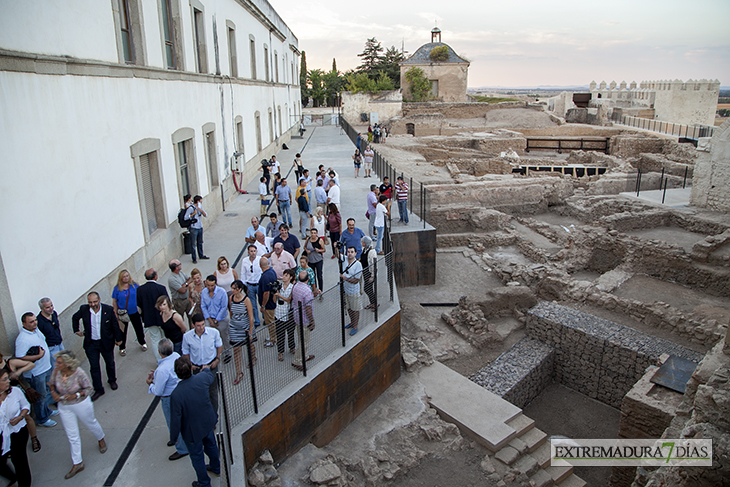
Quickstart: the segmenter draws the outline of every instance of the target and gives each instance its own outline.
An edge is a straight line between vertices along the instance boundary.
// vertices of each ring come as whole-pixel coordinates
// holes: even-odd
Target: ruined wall
[[[703,207],[718,211],[730,211],[730,120],[726,120],[711,139],[710,153],[704,156],[697,162],[693,180],[693,186],[690,201],[692,205]]]
[[[405,73],[410,69],[414,67],[422,69],[426,78],[431,81],[438,81],[438,90],[437,97],[439,101],[446,102],[467,102],[467,77],[469,64],[462,63],[458,64],[452,63],[430,63],[428,64],[409,64],[401,66],[401,85],[404,94],[408,97],[410,93],[410,84],[405,77]]]
[[[656,364],[662,354],[666,352],[698,363],[702,358],[702,354],[659,338],[653,337],[627,327],[551,302],[544,301],[527,311],[527,332],[530,337],[536,338],[555,348],[555,378],[568,387],[616,408],[620,407],[624,396],[641,377],[648,366]]]
[[[378,113],[378,119],[381,123],[400,114],[402,103],[402,93],[400,89],[376,94],[364,93],[342,92],[342,110],[344,118],[352,124],[361,124],[361,114],[374,112]]]
[[[527,107],[542,111],[542,106],[530,106],[525,102],[505,102],[496,104],[480,103],[441,103],[435,102],[403,103],[403,117],[407,117],[415,115],[438,113],[442,114],[446,118],[462,119],[471,118],[484,118],[487,112],[492,110],[510,108],[523,108]]]

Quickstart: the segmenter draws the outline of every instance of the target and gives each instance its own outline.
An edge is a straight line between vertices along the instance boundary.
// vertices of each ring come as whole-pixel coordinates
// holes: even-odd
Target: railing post
[[[252,344],[253,336],[249,336],[247,341],[248,357],[248,363],[249,375],[252,393],[252,399],[255,413],[258,414],[258,408],[256,386],[254,374],[254,368],[252,352]]]
[[[340,249],[340,256],[338,259],[339,279],[340,301],[341,332],[341,336],[342,346],[345,347],[346,343],[345,303],[344,282],[342,278],[343,270],[342,253],[342,249]],[[346,254],[346,248],[345,250],[345,256]]]
[[[683,188],[684,190],[686,186],[686,182],[688,173],[688,166],[685,166],[685,169],[683,183]]]
[[[298,304],[299,318],[300,316],[299,325],[299,332],[300,344],[302,367],[302,371],[305,378],[307,375],[307,367],[306,360],[307,356],[305,348],[304,339],[304,328],[303,313],[302,304],[300,301]]]
[[[229,485],[230,476],[230,472],[228,464],[228,456],[226,451],[225,444],[224,436],[222,432],[218,432],[216,435],[216,439],[218,444],[219,452],[219,456],[221,460],[221,485],[225,487]],[[231,463],[233,463],[233,456],[231,453]],[[223,483],[225,478],[225,484]],[[225,472],[225,475],[222,473]]]
[[[662,199],[662,204],[664,204],[666,195],[667,188],[668,182],[668,177],[664,183],[664,187]],[[660,190],[661,188],[661,183],[660,185]]]
[[[370,270],[373,277],[373,285],[374,315],[375,323],[377,323],[379,314],[378,309],[379,304],[378,301],[378,278],[377,274],[378,266],[378,260],[377,255],[373,264],[374,268]],[[383,230],[385,233],[385,226]]]
[[[218,386],[221,393],[221,399],[225,425],[226,427],[226,437],[229,451],[232,451],[231,448],[230,438],[231,436],[230,424],[228,412],[228,406],[226,396],[222,371],[218,370],[216,377],[218,382]],[[233,459],[231,454],[231,463],[233,463]]]

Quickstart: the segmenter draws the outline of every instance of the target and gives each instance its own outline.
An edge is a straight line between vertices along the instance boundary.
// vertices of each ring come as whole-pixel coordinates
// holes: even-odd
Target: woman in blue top
[[[122,331],[123,337],[119,348],[121,357],[126,355],[126,343],[128,326],[130,321],[134,327],[138,342],[141,346],[143,351],[147,351],[144,335],[144,331],[142,321],[137,306],[137,302],[136,291],[139,286],[131,277],[126,269],[119,271],[117,284],[112,291],[113,307],[118,319],[119,325]]]

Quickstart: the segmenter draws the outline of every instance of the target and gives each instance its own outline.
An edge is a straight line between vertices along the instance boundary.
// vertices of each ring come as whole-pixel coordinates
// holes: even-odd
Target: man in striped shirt
[[[408,200],[408,185],[404,181],[402,176],[398,176],[396,182],[395,187],[397,198],[399,214],[399,221],[407,225],[409,221],[408,216],[407,204]]]

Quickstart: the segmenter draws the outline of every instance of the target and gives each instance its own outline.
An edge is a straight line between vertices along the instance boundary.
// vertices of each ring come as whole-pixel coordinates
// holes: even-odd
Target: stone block
[[[586,487],[587,483],[582,479],[574,474],[572,474],[560,483],[560,487]]]
[[[539,468],[538,461],[530,455],[526,455],[516,461],[512,467],[529,476],[534,474]]]
[[[526,443],[520,439],[518,438],[513,438],[508,444],[508,446],[510,446],[518,451],[520,455],[527,453],[528,447]]]
[[[550,465],[551,457],[551,447],[549,442],[545,442],[532,453],[530,455],[537,461],[541,468],[545,468]]]
[[[546,470],[540,469],[532,476],[530,478],[531,483],[536,487],[549,487],[554,485],[554,480]]]
[[[507,446],[498,451],[495,455],[495,458],[499,460],[506,465],[512,465],[520,456],[519,452],[515,449],[509,446]]]
[[[573,466],[550,466],[544,470],[550,475],[554,482],[554,483],[558,484],[570,476],[573,472]]]
[[[519,438],[527,444],[529,453],[533,453],[535,451],[543,444],[547,441],[547,434],[539,429],[533,427]]]

